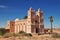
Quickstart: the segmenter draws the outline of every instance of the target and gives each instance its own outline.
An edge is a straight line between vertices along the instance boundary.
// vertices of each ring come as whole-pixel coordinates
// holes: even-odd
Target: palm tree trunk
[[[53,32],[52,23],[51,21],[51,34]]]

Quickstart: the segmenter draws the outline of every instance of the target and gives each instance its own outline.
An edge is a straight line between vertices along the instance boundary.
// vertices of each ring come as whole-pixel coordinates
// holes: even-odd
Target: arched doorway
[[[36,33],[39,33],[39,28],[36,28]]]

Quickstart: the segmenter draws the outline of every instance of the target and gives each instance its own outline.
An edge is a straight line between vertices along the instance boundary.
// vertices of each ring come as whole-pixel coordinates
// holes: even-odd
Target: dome
[[[15,21],[19,21],[21,19],[18,18],[16,19],[15,20]]]

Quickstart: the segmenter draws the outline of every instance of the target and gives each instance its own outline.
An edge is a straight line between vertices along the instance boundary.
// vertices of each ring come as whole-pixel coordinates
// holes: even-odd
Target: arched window
[[[25,26],[25,23],[24,24]]]
[[[35,19],[35,23],[38,23],[37,19],[36,21]]]
[[[11,25],[14,26],[14,24]]]
[[[38,18],[38,15],[37,16]]]

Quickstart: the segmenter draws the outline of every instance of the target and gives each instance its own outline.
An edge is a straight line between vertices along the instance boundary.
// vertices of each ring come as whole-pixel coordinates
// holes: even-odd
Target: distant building
[[[17,32],[23,31],[27,33],[43,33],[44,31],[44,24],[43,20],[44,22],[43,13],[39,8],[37,12],[36,10],[36,16],[34,11],[31,7],[28,11],[28,14],[26,19],[21,20],[17,18],[15,21],[8,21],[7,24],[7,28],[10,29],[10,32],[19,33]]]

